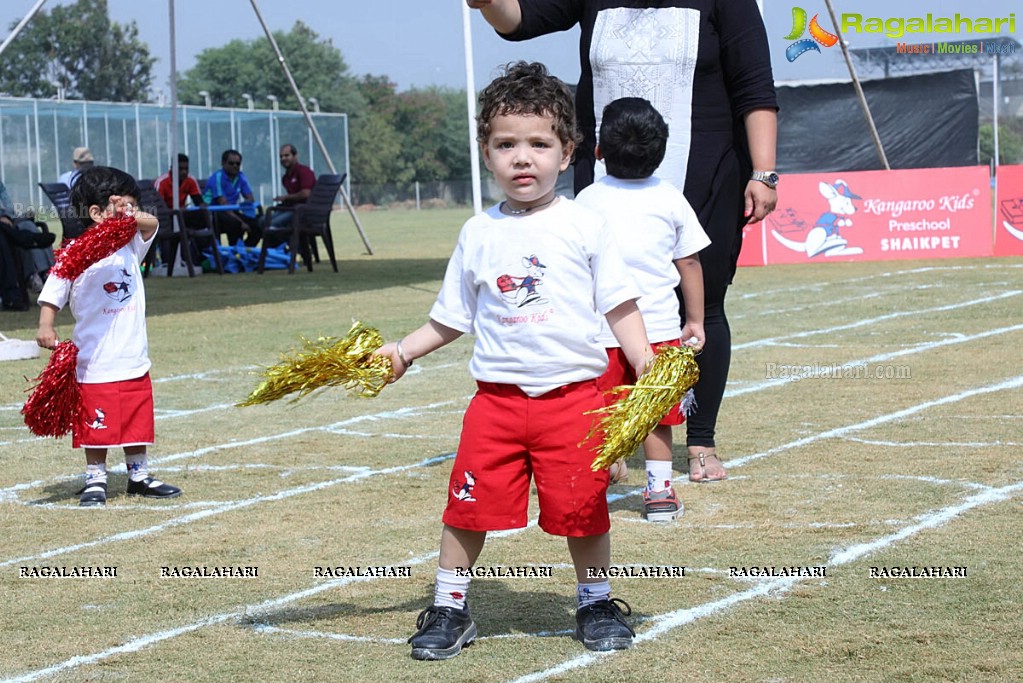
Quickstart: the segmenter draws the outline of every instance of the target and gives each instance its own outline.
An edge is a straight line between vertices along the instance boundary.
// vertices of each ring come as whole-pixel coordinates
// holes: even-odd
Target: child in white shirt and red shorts
[[[82,172],[72,191],[71,202],[89,231],[105,220],[126,215],[134,216],[138,229],[124,244],[110,245],[110,254],[87,265],[73,280],[61,276],[60,258],[38,297],[41,312],[36,342],[44,348],[55,349],[59,341],[55,325],[58,311],[69,304],[76,323],[71,337],[78,349],[76,375],[84,403],[83,417],[72,426],[73,447],[86,450],[86,485],[78,493],[81,507],[104,506],[107,500],[106,460],[108,448],[122,447],[129,476],[127,494],[152,498],[172,498],[181,494],[180,489],[155,479],[149,474],[147,449],[154,441],[154,410],[145,316],[146,304],[140,264],[155,237],[158,226],[157,218],[139,208],[140,194],[136,181],[128,174],[115,168],[95,166]],[[76,254],[73,241],[64,250]]]
[[[623,601],[611,598],[606,569],[610,562],[609,516],[606,499],[608,471],[591,471],[599,433],[585,443],[603,399],[596,383],[607,365],[607,354],[596,338],[604,317],[634,369],[641,373],[653,356],[636,302],[639,292],[601,216],[555,194],[556,177],[569,165],[578,136],[571,92],[541,64],[518,62],[481,92],[477,132],[484,160],[507,199],[465,222],[428,322],[399,341],[386,344],[377,353],[391,358],[397,380],[415,360],[469,332],[476,337],[469,368],[479,387],[466,412],[460,442],[449,483],[433,604],[419,615],[410,653],[416,659],[445,659],[455,656],[478,634],[467,604],[469,572],[482,551],[487,532],[526,526],[531,477],[535,483],[540,507],[539,526],[548,533],[566,537],[577,578],[576,636],[588,649],[602,651],[631,647],[634,632],[624,619],[631,611]]]
[[[611,101],[602,112],[596,158],[605,164],[607,174],[580,192],[575,201],[603,215],[642,293],[638,304],[653,346],[688,344],[700,352],[705,344],[703,274],[698,253],[711,243],[689,202],[678,188],[654,175],[665,154],[669,128],[660,113],[646,99],[629,97]],[[672,427],[683,424],[685,416],[680,406],[675,406],[644,441],[646,484],[643,492],[644,516],[648,521],[667,522],[675,520],[683,508],[671,483],[673,456]],[[599,383],[609,403],[617,398],[611,388],[635,384],[636,378],[610,329],[605,326],[597,339],[608,347],[609,367]],[[686,321],[680,321],[677,288],[685,301]],[[698,466],[691,457],[690,470]]]

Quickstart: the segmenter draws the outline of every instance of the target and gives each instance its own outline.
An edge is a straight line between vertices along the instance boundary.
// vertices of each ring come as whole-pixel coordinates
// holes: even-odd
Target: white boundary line
[[[151,457],[149,461],[154,467],[180,460],[197,458],[220,451],[246,447],[293,437],[312,432],[324,432],[331,433],[335,430],[342,430],[348,425],[396,418],[403,419],[421,412],[426,413],[436,408],[459,402],[457,400],[450,400],[425,405],[356,416],[330,424],[302,428],[240,441],[232,441],[168,455]],[[0,489],[0,501],[9,498],[14,494],[27,488],[65,480],[76,475],[63,474],[52,477],[46,480],[39,480],[29,483],[16,484]]]
[[[732,459],[723,464],[728,468],[741,467],[753,461],[791,449],[796,448],[825,439],[845,437],[847,434],[894,421],[919,413],[933,407],[955,403],[971,397],[1000,391],[1020,388],[1023,384],[1023,375],[1019,375],[995,384],[966,390],[937,399],[928,401],[891,413],[850,425],[835,428],[773,447],[761,452]]]
[[[280,491],[274,494],[259,496],[232,502],[165,521],[148,527],[122,532],[81,543],[54,549],[33,555],[0,561],[0,568],[19,563],[27,563],[66,554],[83,549],[115,542],[131,540],[228,512],[246,508],[260,503],[284,500],[295,496],[318,491],[341,484],[364,479],[369,477],[396,473],[419,468],[445,461],[454,458],[454,453],[428,458],[414,463],[375,470],[360,472],[348,476]]]
[[[957,303],[922,309],[899,311],[830,327],[777,336],[743,343],[731,346],[733,351],[766,345],[778,341],[803,338],[814,335],[830,333],[874,325],[878,323],[903,317],[950,311],[1000,300],[1017,296],[1023,294],[1022,290],[1013,290],[994,295]]]
[[[376,577],[347,577],[315,585],[308,589],[265,601],[257,605],[213,616],[173,629],[138,637],[118,646],[90,655],[72,657],[62,662],[6,680],[12,683],[24,683],[80,666],[94,663],[118,654],[138,651],[148,646],[211,625],[215,625],[250,613],[284,605],[354,581],[370,580]],[[1010,486],[981,492],[971,497],[964,503],[926,515],[921,521],[898,532],[864,544],[859,544],[832,556],[835,563],[844,563],[919,532],[924,529],[939,526],[965,511],[979,505],[1002,500],[1023,488],[1023,482]],[[968,390],[855,424],[833,429],[727,463],[731,468],[750,461],[825,438],[832,438],[880,424],[936,406],[956,402],[972,396],[1023,386],[1023,375],[996,384]],[[658,617],[653,628],[637,636],[638,643],[655,638],[664,632],[703,616],[715,613],[738,603],[773,592],[788,590],[799,579],[788,578],[769,581],[750,589],[704,605],[666,613]],[[116,540],[124,540],[217,514],[217,509],[188,515],[144,530],[133,531],[23,559],[0,562],[0,567],[20,561],[29,561]],[[278,500],[340,483],[373,475],[363,473],[340,479],[281,492],[272,496],[263,496],[231,505],[231,509],[269,500]],[[610,653],[582,655],[548,670],[517,679],[516,683],[538,680],[569,670],[586,666]],[[422,466],[437,459],[429,459],[417,463],[372,472],[376,474],[401,471]],[[421,564],[439,555],[435,551],[401,563],[410,566]],[[524,528],[491,534],[492,537],[505,537],[520,533],[535,526],[535,520]]]
[[[832,554],[828,562],[828,567],[848,564],[922,532],[940,527],[966,512],[980,506],[1005,501],[1023,490],[1023,481],[1010,485],[975,494],[959,504],[940,509],[924,516],[921,520],[894,533],[867,542],[854,545]],[[653,618],[654,626],[636,635],[634,643],[638,645],[648,641],[654,641],[666,633],[704,617],[715,615],[743,602],[773,594],[782,594],[808,579],[795,577],[784,577],[764,581],[748,589],[707,603],[662,614]],[[602,653],[589,653],[577,656],[552,667],[513,679],[511,683],[531,683],[586,666],[613,656],[616,651]]]
[[[988,330],[968,336],[964,335],[946,338],[936,341],[919,344],[895,351],[878,354],[863,359],[847,361],[830,367],[842,369],[881,363],[905,356],[912,355],[942,347],[970,342],[985,338],[1019,331],[1023,331],[1023,323],[1012,326]],[[785,377],[749,384],[727,390],[724,395],[727,398],[755,392],[789,383],[802,381],[807,378],[794,374]],[[830,378],[822,378],[823,381],[830,381]]]

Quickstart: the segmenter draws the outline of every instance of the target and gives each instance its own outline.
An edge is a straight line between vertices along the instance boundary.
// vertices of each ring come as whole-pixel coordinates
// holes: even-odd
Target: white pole
[[[994,155],[994,166],[996,173],[1000,162],[999,151],[999,90],[1000,68],[1000,59],[997,52],[994,57],[994,64],[992,85],[993,99],[993,133]]]
[[[179,187],[180,183],[177,160],[177,155],[179,147],[177,78],[176,69],[176,33],[174,0],[168,0],[169,14],[170,71],[171,111],[171,128],[169,136],[170,147],[168,156],[170,160],[171,190],[174,208],[181,209]],[[175,254],[169,255],[169,259],[182,258],[187,268],[188,274],[191,278],[196,274],[193,265],[190,253],[180,241]],[[172,213],[173,232],[184,231],[184,226],[179,223],[180,219],[179,213],[176,211]],[[158,175],[163,170],[158,168]],[[187,126],[185,131],[187,143]]]
[[[479,165],[479,150],[475,135],[476,125],[476,93],[474,83],[473,56],[471,34],[471,13],[469,7],[463,0],[458,0],[462,8],[467,107],[473,202],[474,214],[482,213],[481,184]]]
[[[30,10],[14,28],[8,37],[0,45],[0,53],[1,55],[4,51],[23,29],[39,10],[45,2],[45,0],[38,0],[34,6]]]

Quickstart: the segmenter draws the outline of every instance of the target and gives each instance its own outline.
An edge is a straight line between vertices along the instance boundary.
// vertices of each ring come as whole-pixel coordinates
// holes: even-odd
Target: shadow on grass
[[[473,579],[471,587],[471,608],[473,617],[480,629],[480,636],[517,633],[539,635],[575,629],[576,600],[574,595],[524,588],[532,583],[550,580],[539,578],[534,580],[516,579],[505,581],[486,579]],[[247,625],[287,626],[322,629],[325,623],[330,623],[333,629],[350,632],[355,625],[350,620],[381,614],[398,613],[408,614],[408,636],[415,632],[415,617],[432,603],[432,594],[425,594],[420,598],[392,603],[374,602],[372,598],[366,598],[366,604],[334,603],[312,607],[290,607],[250,615],[242,622]],[[630,624],[643,616],[634,611]]]
[[[447,263],[446,259],[368,259],[338,261],[339,273],[334,273],[327,261],[315,264],[312,274],[299,265],[291,276],[284,270],[267,271],[261,275],[253,272],[221,275],[206,273],[194,278],[149,276],[146,280],[147,316],[154,316],[276,303],[296,302],[393,287],[412,287],[439,282],[443,277]],[[423,290],[435,293],[440,285],[433,285]]]

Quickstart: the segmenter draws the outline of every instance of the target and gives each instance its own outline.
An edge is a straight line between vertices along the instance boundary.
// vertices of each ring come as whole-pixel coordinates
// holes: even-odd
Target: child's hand
[[[706,338],[704,328],[702,324],[692,323],[687,323],[683,328],[681,337],[683,345],[694,348],[694,353],[699,354],[703,349],[706,342]]]
[[[104,210],[104,217],[109,218],[122,215],[127,216],[135,216],[138,211],[135,198],[130,196],[111,195],[107,206]]]
[[[397,342],[389,342],[373,352],[373,355],[386,357],[391,361],[393,374],[388,383],[394,383],[404,375],[408,368],[399,356],[397,349]]]
[[[59,339],[55,329],[53,326],[45,326],[41,325],[37,332],[36,340],[38,345],[42,348],[51,349],[55,349],[59,342]]]
[[[656,355],[652,348],[648,345],[646,345],[645,350],[641,364],[634,367],[633,369],[637,378],[642,377],[648,370],[655,359]]]

